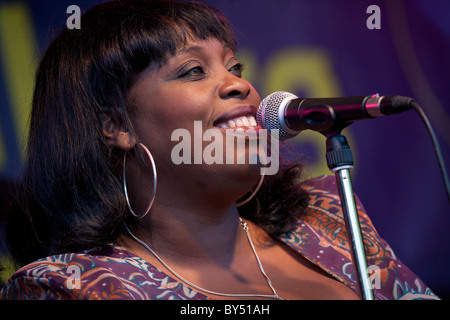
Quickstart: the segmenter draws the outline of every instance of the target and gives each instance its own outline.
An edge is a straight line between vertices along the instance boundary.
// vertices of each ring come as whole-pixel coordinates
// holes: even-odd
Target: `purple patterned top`
[[[102,249],[89,250],[78,253],[70,253],[51,256],[36,261],[22,268],[12,275],[0,293],[0,299],[168,299],[194,299],[198,300],[209,299],[205,295],[190,288],[124,248],[114,243]],[[309,181],[307,189],[310,195],[309,204],[305,214],[298,222],[295,230],[280,237],[281,240],[307,259],[358,293],[358,288],[350,259],[351,255],[342,211],[334,177],[330,176],[323,176]],[[378,235],[359,200],[357,198],[357,207],[363,234],[369,269],[374,270],[372,279],[375,299],[439,299],[436,295],[408,268],[399,260],[386,242]]]

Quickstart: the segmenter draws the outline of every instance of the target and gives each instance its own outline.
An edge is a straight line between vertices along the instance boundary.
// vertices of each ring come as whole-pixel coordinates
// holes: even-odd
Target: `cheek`
[[[160,90],[161,94],[155,95],[146,94],[141,96],[141,102],[137,106],[135,121],[135,128],[137,139],[146,145],[154,153],[154,157],[164,162],[171,160],[171,150],[180,142],[172,136],[181,130],[188,131],[191,137],[194,137],[194,121],[202,121],[202,125],[205,126],[207,122],[208,113],[205,108],[208,104],[200,99],[201,95],[196,96],[191,93],[182,94],[178,92],[170,94]]]
[[[157,133],[165,132],[164,133],[170,136],[171,132],[177,129],[184,128],[182,129],[192,130],[193,128],[194,121],[200,121],[204,122],[206,115],[205,110],[200,108],[199,105],[187,98],[181,99],[176,98],[159,102],[156,100],[145,108],[145,112],[140,113],[139,127],[145,131],[149,131],[150,127],[157,129]]]

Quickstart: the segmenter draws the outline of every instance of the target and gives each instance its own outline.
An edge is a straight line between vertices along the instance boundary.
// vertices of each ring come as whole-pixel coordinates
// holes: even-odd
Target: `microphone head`
[[[287,104],[292,100],[298,98],[297,96],[291,93],[286,92],[282,91],[278,91],[271,94],[262,100],[256,114],[256,119],[259,125],[264,129],[272,130],[277,129],[279,133],[279,140],[286,140],[292,138],[298,134],[298,132],[293,132],[286,127],[283,120],[283,111]]]

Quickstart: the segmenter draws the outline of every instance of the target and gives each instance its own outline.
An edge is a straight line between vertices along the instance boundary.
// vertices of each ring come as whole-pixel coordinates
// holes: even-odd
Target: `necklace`
[[[222,293],[209,290],[200,287],[194,284],[187,280],[176,272],[170,267],[143,241],[134,235],[130,230],[126,224],[125,227],[131,237],[143,246],[163,265],[173,274],[181,281],[198,290],[207,293],[220,296],[239,297],[247,297],[264,298],[268,298],[278,300],[283,300],[277,293],[275,289],[272,284],[270,279],[265,272],[261,262],[255,248],[246,222],[239,218],[242,227],[245,232],[251,248],[254,254],[258,264],[260,270],[262,274],[266,280],[268,285],[273,293],[272,295],[263,294],[241,293],[234,294],[230,293]]]

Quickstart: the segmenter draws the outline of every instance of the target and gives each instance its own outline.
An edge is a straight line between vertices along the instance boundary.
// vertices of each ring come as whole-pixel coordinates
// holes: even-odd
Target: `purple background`
[[[289,49],[302,53],[313,50],[325,55],[329,72],[335,81],[335,92],[340,96],[356,96],[373,94],[390,95],[396,94],[413,97],[426,112],[437,133],[447,167],[450,154],[450,19],[450,2],[445,0],[376,1],[324,0],[212,0],[208,2],[223,11],[231,22],[239,40],[240,53],[246,68],[246,75],[263,97],[272,92],[266,83],[270,80],[269,66],[277,55]],[[448,270],[450,259],[450,208],[431,142],[424,125],[416,113],[410,111],[398,115],[353,123],[348,130],[349,138],[356,161],[353,175],[354,189],[361,199],[380,234],[390,243],[397,255],[441,297],[450,297],[450,274]],[[40,53],[46,48],[54,31],[64,25],[67,19],[66,8],[74,3],[84,11],[96,1],[65,1],[23,1],[29,5]],[[4,67],[0,65],[0,126],[8,156],[4,165],[0,169],[0,179],[16,179],[21,169],[20,156],[13,132]],[[291,81],[289,89],[279,85],[276,90],[290,91],[300,96],[309,97],[316,96],[324,91],[314,91],[307,81]],[[300,133],[298,144],[314,164],[324,160],[319,156],[325,147],[314,141],[302,141]],[[381,29],[370,30],[365,26],[370,14],[366,13],[368,5],[378,5],[381,10]],[[322,74],[308,74],[308,70],[298,69],[293,65],[290,72],[301,74],[303,79],[322,77],[324,84],[331,81]],[[0,1],[1,6],[8,1]]]

